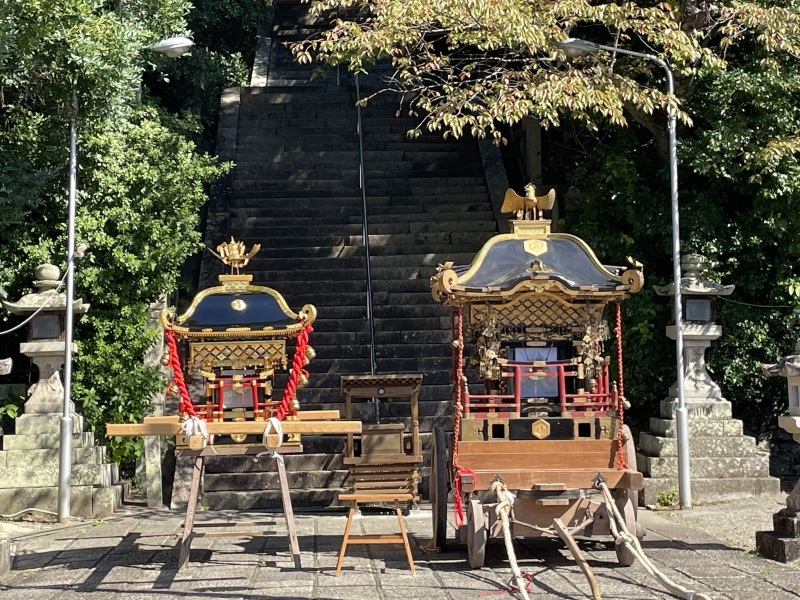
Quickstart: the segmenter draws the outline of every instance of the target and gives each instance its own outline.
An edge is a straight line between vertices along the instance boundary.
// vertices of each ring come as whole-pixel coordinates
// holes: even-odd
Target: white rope
[[[267,455],[281,462],[284,460],[282,456],[278,451],[282,444],[283,436],[281,421],[277,417],[273,416],[267,420],[264,431],[262,435],[262,444],[266,447],[266,452],[261,452],[256,455],[257,458]],[[269,437],[272,432],[277,440],[277,444],[273,446],[269,444]]]
[[[495,509],[496,515],[501,519],[505,545],[515,582],[519,592],[524,600],[530,600],[527,591],[526,587],[528,583],[523,577],[516,560],[510,528],[509,515],[513,506],[515,496],[508,491],[504,482],[500,479],[495,479],[491,485],[491,490],[496,494],[499,503]]]
[[[187,439],[200,434],[203,440],[203,448],[207,445],[211,439],[208,433],[205,421],[194,415],[180,425]]]
[[[595,484],[600,488],[611,517],[609,521],[612,535],[617,545],[627,546],[648,573],[655,578],[672,594],[686,600],[712,600],[709,596],[686,588],[676,583],[658,569],[644,553],[637,537],[628,531],[624,519],[619,511],[607,485],[604,480],[598,479]]]

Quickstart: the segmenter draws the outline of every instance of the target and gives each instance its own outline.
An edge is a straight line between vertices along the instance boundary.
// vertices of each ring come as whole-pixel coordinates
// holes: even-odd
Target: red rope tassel
[[[179,411],[191,417],[197,416],[192,402],[189,395],[183,375],[181,363],[174,334],[171,329],[166,329],[164,333],[169,352],[169,365],[173,372],[173,380],[175,385],[178,389],[180,397],[179,404]]]
[[[465,467],[456,466],[456,473],[454,479],[454,519],[456,527],[460,527],[466,523],[464,512],[462,494],[462,475],[471,475],[473,478],[474,487],[477,488],[477,476],[473,470]]]
[[[452,459],[454,471],[454,520],[457,528],[465,523],[463,503],[462,480],[462,475],[472,475],[475,488],[477,488],[477,476],[473,470],[461,466],[458,461],[458,449],[460,433],[460,428],[463,412],[463,333],[462,310],[459,308],[454,311],[454,316],[457,321],[457,330],[456,337],[458,346],[456,351],[455,390],[454,432],[453,436]]]
[[[286,415],[291,412],[290,409],[291,402],[295,397],[298,383],[300,376],[304,373],[305,355],[308,344],[309,333],[314,330],[309,324],[304,324],[303,328],[298,336],[289,377],[280,403],[275,414],[279,421],[283,421]]]
[[[617,340],[618,375],[619,381],[617,408],[619,427],[617,435],[617,447],[616,468],[620,470],[624,470],[628,468],[623,451],[624,399],[623,349],[621,305],[618,301],[616,304],[616,322],[615,333]]]

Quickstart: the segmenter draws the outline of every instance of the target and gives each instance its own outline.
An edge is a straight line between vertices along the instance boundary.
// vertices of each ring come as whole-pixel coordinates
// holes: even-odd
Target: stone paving
[[[176,544],[182,521],[181,513],[136,508],[119,517],[100,522],[89,521],[16,537],[13,570],[0,579],[0,599],[40,600],[151,599],[267,600],[274,598],[333,600],[401,599],[450,600],[515,597],[507,592],[510,569],[502,545],[488,548],[486,568],[469,570],[464,548],[441,553],[425,553],[422,549],[430,539],[430,512],[424,508],[410,513],[406,520],[412,534],[417,575],[410,575],[401,546],[350,546],[341,577],[333,577],[345,514],[297,515],[303,569],[294,570],[284,535],[235,538],[197,538],[193,545],[190,564],[179,574],[176,570]],[[800,568],[771,562],[645,510],[641,518],[648,530],[643,547],[659,568],[679,583],[717,599],[773,600],[800,597]],[[521,568],[533,577],[530,598],[589,598],[589,587],[568,551],[556,540],[521,540],[516,547]],[[579,542],[598,580],[603,599],[671,599],[639,564],[626,568],[618,567],[611,541],[599,539]],[[365,513],[357,522],[355,533],[391,533],[396,531],[396,517]],[[238,522],[282,520],[282,516],[265,513],[206,513],[198,513],[198,523],[222,519]]]

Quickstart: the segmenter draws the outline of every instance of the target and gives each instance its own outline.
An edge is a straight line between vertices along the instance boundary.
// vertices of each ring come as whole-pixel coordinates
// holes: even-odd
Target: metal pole
[[[365,253],[366,281],[366,297],[367,317],[369,325],[370,343],[370,364],[371,374],[375,375],[377,371],[376,350],[373,298],[368,221],[367,197],[365,183],[363,137],[361,106],[357,102],[357,132],[359,140],[359,183],[362,193],[362,241]],[[376,422],[380,424],[379,398],[372,398],[375,406]],[[360,94],[359,77],[357,72],[354,76],[355,81],[357,101],[360,100]]]
[[[691,488],[689,454],[688,412],[685,401],[684,384],[683,331],[681,279],[681,267],[677,165],[676,122],[676,115],[673,107],[669,107],[668,119],[669,139],[669,156],[671,199],[673,269],[674,295],[674,305],[677,378],[677,401],[676,416],[678,455],[679,499],[681,508],[691,508]],[[672,72],[665,63],[659,59],[667,74],[669,95],[674,96]]]
[[[72,105],[73,115],[70,124],[68,214],[67,230],[68,238],[67,242],[65,335],[64,386],[63,409],[60,431],[60,451],[58,505],[58,518],[60,523],[67,523],[70,518],[70,503],[72,456],[72,421],[71,398],[73,329],[74,277],[75,220],[76,206],[77,158],[77,121],[78,105],[77,92],[73,91]]]
[[[668,110],[668,132],[672,233],[672,252],[673,268],[675,335],[676,349],[677,391],[676,424],[677,433],[679,500],[681,508],[691,508],[691,487],[689,457],[688,424],[688,412],[685,401],[684,384],[684,371],[682,313],[680,240],[676,132],[676,115],[674,107],[670,106]],[[667,63],[657,56],[579,40],[583,46],[647,59],[659,64],[665,71],[667,79],[667,90],[670,97],[674,97],[674,89],[673,74]]]

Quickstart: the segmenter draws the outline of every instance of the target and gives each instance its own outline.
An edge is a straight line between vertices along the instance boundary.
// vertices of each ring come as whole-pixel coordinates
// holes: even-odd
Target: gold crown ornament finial
[[[249,252],[245,253],[245,246],[244,242],[237,242],[232,235],[229,242],[224,242],[217,246],[216,251],[209,250],[225,264],[231,266],[231,274],[239,274],[240,269],[248,264],[249,261],[261,248],[260,244],[255,244]]]

